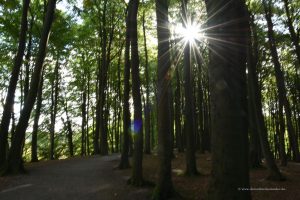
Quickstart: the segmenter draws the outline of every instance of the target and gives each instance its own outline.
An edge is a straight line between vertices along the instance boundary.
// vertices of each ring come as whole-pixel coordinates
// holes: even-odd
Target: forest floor
[[[123,170],[117,170],[114,168],[118,165],[120,156],[116,154],[108,156],[95,156],[82,158],[81,157],[63,160],[47,161],[25,164],[28,174],[8,177],[0,177],[0,200],[60,200],[64,199],[75,200],[142,200],[150,199],[152,187],[136,188],[125,184],[129,178],[131,173],[131,169]],[[300,199],[300,164],[290,162],[287,167],[281,167],[281,170],[286,177],[288,181],[278,182],[272,182],[265,179],[268,173],[266,168],[256,169],[250,171],[251,188],[257,190],[252,190],[252,200],[271,200],[275,199],[282,200],[295,200]],[[184,174],[185,162],[183,154],[176,154],[172,164],[174,187],[184,199],[195,200],[203,200],[209,181],[211,165],[210,154],[197,154],[197,162],[200,175],[195,177],[186,177]],[[145,155],[143,164],[144,172],[144,178],[149,181],[155,182],[157,178],[158,162],[157,156],[153,155]]]
[[[252,200],[300,200],[300,163],[289,162],[287,167],[280,167],[281,171],[286,178],[286,181],[276,182],[266,180],[269,171],[264,167],[250,170],[250,185],[252,197]],[[184,175],[185,163],[185,159],[184,154],[176,154],[172,162],[173,176],[173,181],[175,189],[186,199],[191,200],[204,200],[209,183],[211,168],[211,154],[197,154],[197,164],[200,175],[195,177],[188,177]],[[144,158],[144,174],[145,178],[151,181],[155,181],[157,179],[156,172],[158,168],[158,159],[154,156],[145,155]]]

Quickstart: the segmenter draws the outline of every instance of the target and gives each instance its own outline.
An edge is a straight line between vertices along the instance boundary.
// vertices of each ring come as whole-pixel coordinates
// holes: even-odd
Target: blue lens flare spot
[[[134,120],[131,124],[131,130],[133,134],[135,134],[139,133],[140,129],[141,131],[142,124],[142,120],[138,119],[139,120]]]

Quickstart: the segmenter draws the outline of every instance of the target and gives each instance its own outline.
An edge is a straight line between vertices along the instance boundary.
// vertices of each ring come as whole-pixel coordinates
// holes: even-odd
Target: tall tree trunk
[[[199,72],[198,79],[198,114],[199,120],[198,118],[199,126],[198,130],[199,132],[199,144],[200,150],[203,154],[205,151],[202,141],[203,143],[204,139],[203,141],[204,131],[204,113],[203,109],[204,105],[203,84],[203,80],[202,63],[202,59],[199,51],[198,53],[197,51],[196,56],[198,68],[198,74]]]
[[[50,133],[50,158],[52,161],[55,157],[54,154],[55,146],[54,148],[55,142],[55,129],[57,110],[58,102],[59,78],[59,52],[57,52],[57,58],[56,62],[52,81],[51,86],[52,84],[51,95],[51,106]]]
[[[170,106],[169,111],[170,128],[170,129],[171,139],[170,137],[171,143],[171,157],[174,158],[175,158],[174,151],[173,152],[174,146],[174,105],[173,94],[172,85],[172,81],[170,81],[170,84],[168,88],[168,94],[169,98],[168,96],[169,108]]]
[[[96,114],[95,125],[95,129],[93,139],[93,144],[94,150],[93,154],[100,154],[99,138],[100,132],[100,123],[102,123],[100,120],[100,116],[101,114],[100,109],[101,109],[99,96],[100,86],[101,72],[101,68],[100,55],[97,55],[97,62],[98,66],[97,73],[96,94]]]
[[[158,181],[153,194],[153,199],[167,199],[173,196],[174,194],[171,171],[171,138],[170,115],[170,105],[168,91],[170,86],[171,78],[170,70],[171,66],[170,60],[169,41],[170,33],[168,27],[169,27],[168,14],[168,0],[156,0],[157,31],[158,45],[158,66],[157,71],[158,77],[157,81],[158,85],[157,112],[158,138],[159,171]]]
[[[86,145],[87,155],[90,155],[90,149],[89,132],[89,119],[90,103],[90,81],[91,77],[90,77],[91,75],[90,70],[88,67],[87,82],[87,100],[86,117]]]
[[[124,77],[124,83],[123,104],[123,142],[122,147],[121,158],[119,166],[119,169],[124,169],[129,168],[129,145],[130,135],[129,131],[130,125],[130,107],[129,103],[130,85],[130,60],[129,56],[130,46],[130,35],[129,30],[130,26],[130,22],[129,18],[131,14],[132,1],[130,1],[127,9],[126,26],[126,31],[125,52],[125,56]]]
[[[33,129],[32,133],[31,150],[31,162],[36,162],[38,161],[37,152],[37,137],[39,125],[39,120],[41,111],[42,103],[43,98],[42,100],[43,84],[44,80],[43,73],[44,75],[44,70],[43,68],[41,78],[38,90],[38,94],[37,98],[36,109],[34,119]]]
[[[82,116],[81,131],[81,156],[87,155],[86,154],[86,115],[87,117],[86,112],[86,105],[87,97],[86,99],[87,94],[86,96],[85,83],[83,86],[82,99],[81,112]]]
[[[0,166],[1,166],[5,163],[7,156],[7,147],[8,143],[7,142],[9,125],[10,123],[11,115],[14,103],[15,92],[21,67],[25,49],[26,43],[26,34],[28,27],[27,17],[29,8],[30,0],[23,0],[23,4],[22,13],[21,23],[18,48],[16,56],[14,59],[14,63],[10,79],[6,98],[4,106],[3,111],[0,128]]]
[[[121,105],[122,100],[121,91],[121,65],[122,53],[124,45],[124,42],[122,42],[122,44],[120,48],[119,58],[118,63],[118,68],[117,75],[118,79],[117,84],[118,103],[117,108],[117,131],[116,144],[117,152],[120,152],[121,148],[120,147],[121,140],[119,139],[121,138],[120,131],[121,116],[122,110],[121,111],[122,103]]]
[[[277,49],[277,45],[274,36],[273,24],[272,20],[271,1],[266,2],[266,0],[263,0],[263,4],[265,13],[265,17],[267,22],[268,28],[268,40],[270,48],[272,59],[274,66],[275,70],[276,84],[278,91],[278,98],[279,102],[280,112],[283,111],[280,107],[284,107],[285,111],[286,120],[289,139],[290,144],[293,154],[293,160],[296,161],[300,162],[300,156],[298,143],[297,139],[295,135],[295,132],[292,121],[292,115],[289,101],[287,97],[287,95],[284,76],[281,64],[280,65]],[[282,114],[280,113],[280,115],[284,115]]]
[[[106,96],[105,91],[107,83],[108,62],[107,57],[107,33],[106,22],[107,0],[104,1],[104,2],[102,18],[102,45],[101,50],[102,48],[101,55],[101,75],[99,89],[100,89],[99,93],[100,109],[99,124],[100,122],[100,154],[103,155],[107,155],[108,153],[108,145],[106,128],[105,124],[107,123],[105,120],[105,109],[104,111],[106,100]]]
[[[64,104],[64,108],[66,115],[67,120],[66,122],[62,121],[64,122],[64,126],[66,127],[68,132],[67,134],[68,146],[69,150],[69,154],[72,158],[74,156],[73,147],[73,136],[72,123],[69,117],[68,110],[67,102],[66,100]],[[63,121],[63,118],[62,119]]]
[[[101,40],[101,55],[99,55],[98,62],[98,89],[96,112],[96,126],[94,144],[94,153],[96,154],[100,154],[104,155],[108,154],[107,132],[105,132],[106,129],[104,119],[105,111],[104,113],[105,103],[105,97],[106,99],[105,91],[107,83],[107,72],[108,68],[107,59],[107,33],[106,20],[107,4],[108,0],[104,0],[106,1],[103,1],[103,8],[101,16],[101,28],[99,31],[99,37]],[[99,144],[99,135],[100,137],[100,147]]]
[[[28,94],[29,88],[30,70],[30,63],[32,47],[32,32],[34,20],[34,19],[33,15],[31,18],[29,31],[28,42],[27,48],[27,52],[25,56],[25,69],[24,92],[24,99],[26,99]]]
[[[208,199],[213,200],[225,199],[246,200],[250,200],[251,196],[250,191],[240,191],[239,188],[249,188],[248,142],[247,127],[247,92],[246,81],[247,27],[248,23],[245,3],[241,0],[234,1],[228,0],[207,0],[206,4],[208,16],[208,29],[207,34],[208,38],[213,37],[213,39],[209,39],[210,58],[209,69],[209,81],[211,109],[212,152],[212,175],[208,193]]]
[[[194,108],[193,87],[192,84],[193,80],[191,72],[191,49],[192,47],[190,41],[187,41],[184,50],[184,93],[185,99],[184,122],[186,142],[186,174],[190,176],[197,175],[198,173],[196,165],[195,146],[195,139],[194,135],[195,131]],[[182,0],[183,25],[186,29],[188,21],[190,21],[187,11],[187,0]]]
[[[204,124],[203,131],[202,144],[204,151],[209,151],[210,153],[211,147],[211,134],[210,125],[211,127],[210,120],[210,102],[209,95],[210,97],[208,83],[209,81],[206,76],[205,84],[204,85],[205,89],[203,90],[204,92],[204,103],[203,108]]]
[[[176,76],[176,82],[175,99],[175,129],[176,145],[178,149],[178,152],[183,152],[182,131],[180,130],[182,129],[181,124],[181,103],[180,99],[181,95],[181,86],[178,68],[177,66],[175,70]]]
[[[139,0],[129,0],[132,1],[131,14],[129,19],[130,21],[130,30],[129,28],[130,33],[131,55],[131,63],[132,68],[131,72],[132,76],[132,90],[134,110],[134,120],[133,125],[134,129],[133,138],[134,145],[133,160],[133,164],[132,175],[130,181],[131,185],[139,186],[143,185],[143,173],[142,169],[143,151],[143,135],[142,112],[141,95],[140,88],[139,65],[138,43],[137,32],[137,16],[138,10]]]
[[[39,85],[45,56],[46,56],[46,51],[49,34],[53,20],[55,10],[56,0],[49,0],[47,8],[47,11],[43,26],[39,48],[34,70],[30,86],[30,89],[27,97],[17,125],[8,158],[7,170],[5,171],[8,173],[19,173],[23,171],[22,154],[21,149],[22,151],[22,142],[24,139],[26,130],[28,126],[28,123],[32,109],[34,105],[37,95]]]
[[[144,46],[145,56],[145,68],[146,86],[146,99],[145,112],[144,110],[145,116],[145,152],[146,154],[150,154],[151,152],[151,147],[150,142],[151,138],[150,133],[150,126],[151,106],[149,100],[149,77],[148,60],[148,56],[147,43],[146,36],[145,17],[145,8],[143,11],[142,21],[143,31]]]
[[[263,110],[259,111],[258,105],[261,100],[260,96],[259,91],[259,85],[257,73],[258,57],[257,34],[254,19],[252,15],[248,9],[247,12],[249,19],[248,47],[247,65],[248,71],[247,77],[248,83],[247,81],[248,87],[248,119],[249,123],[250,141],[249,158],[250,164],[249,162],[251,168],[261,168],[261,144],[259,135],[260,133],[260,125],[258,118],[259,113]],[[257,102],[255,99],[257,98],[260,98]],[[267,142],[263,144],[268,144]],[[267,148],[270,149],[268,145]],[[268,133],[263,133],[266,134]],[[270,151],[265,151],[268,152]]]

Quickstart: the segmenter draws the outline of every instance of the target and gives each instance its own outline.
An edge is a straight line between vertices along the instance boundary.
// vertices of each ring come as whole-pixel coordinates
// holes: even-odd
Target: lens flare
[[[134,135],[135,134],[139,133],[142,127],[142,120],[138,119],[139,120],[134,120],[131,124],[131,131]]]

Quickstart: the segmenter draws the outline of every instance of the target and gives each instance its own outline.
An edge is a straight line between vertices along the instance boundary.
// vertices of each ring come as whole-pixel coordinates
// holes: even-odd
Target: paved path
[[[3,178],[5,184],[0,184],[0,200],[61,200],[65,199],[70,200],[140,200],[148,199],[152,189],[146,188],[135,188],[126,184],[128,178],[123,171],[115,170],[112,168],[117,165],[119,159],[119,155],[113,155],[103,157],[97,156],[85,158],[78,158],[63,160],[41,162],[27,165],[26,168],[30,172],[25,175]]]

